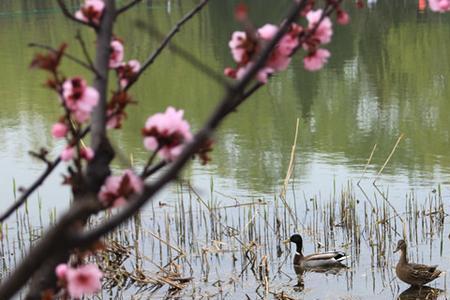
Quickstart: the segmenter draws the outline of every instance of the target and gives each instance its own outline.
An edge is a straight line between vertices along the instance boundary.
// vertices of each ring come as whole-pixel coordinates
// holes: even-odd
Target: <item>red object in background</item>
[[[423,11],[425,10],[427,5],[426,0],[419,0],[418,5],[418,9],[419,11]]]

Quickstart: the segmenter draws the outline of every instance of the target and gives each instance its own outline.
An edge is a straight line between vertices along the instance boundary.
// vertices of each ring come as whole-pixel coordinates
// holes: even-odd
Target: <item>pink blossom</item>
[[[97,265],[93,264],[89,264],[74,268],[68,268],[66,272],[67,290],[70,296],[74,298],[80,298],[85,295],[89,295],[98,292],[101,288],[101,280],[103,273],[99,269]]]
[[[53,124],[51,132],[53,137],[56,138],[61,138],[65,137],[68,131],[68,127],[63,123],[61,122],[60,122]]]
[[[330,56],[330,52],[328,50],[324,49],[317,49],[317,50],[307,55],[304,59],[304,68],[310,71],[316,71],[322,68],[323,66],[327,61]]]
[[[278,28],[276,25],[268,24],[267,24],[262,27],[257,30],[259,31],[257,31],[260,38],[266,41],[268,41],[272,39],[274,37],[278,30]]]
[[[338,10],[337,13],[337,19],[336,19],[338,24],[342,25],[346,25],[350,22],[350,18],[347,12],[343,10]]]
[[[124,48],[123,44],[120,40],[114,39],[111,43],[110,48],[110,52],[109,67],[111,68],[115,68],[119,67],[122,63],[124,56]]]
[[[267,79],[268,75],[273,73],[276,71],[282,71],[286,69],[291,61],[290,58],[292,51],[298,44],[298,35],[287,33],[281,40],[279,44],[275,48],[271,54],[267,62],[265,68],[259,71],[257,78],[260,82],[267,83]],[[258,29],[258,33],[261,39],[265,41],[269,41],[273,39],[278,30],[277,26],[271,24],[267,24],[262,27]]]
[[[228,67],[224,69],[224,75],[234,79],[236,79],[237,74],[237,70],[236,70],[232,68]]]
[[[88,147],[84,147],[80,149],[80,156],[85,159],[89,161],[90,160],[94,157],[94,152],[92,148]]]
[[[117,72],[119,76],[120,84],[122,88],[126,87],[131,80],[133,80],[140,70],[141,66],[139,61],[135,60],[131,60],[126,63],[123,63],[117,68]]]
[[[247,35],[245,32],[237,31],[232,34],[232,37],[228,44],[231,50],[232,56],[236,63],[244,63],[248,62],[249,58],[249,53],[251,53],[254,49],[254,45],[248,38],[247,40]]]
[[[110,206],[117,207],[126,203],[126,199],[133,195],[133,194],[142,192],[143,188],[143,183],[141,179],[130,170],[125,170],[121,176],[109,176],[106,180],[104,184],[101,188],[98,196],[100,200],[104,205],[108,207]]]
[[[324,17],[324,18],[318,26],[314,34],[313,38],[317,40],[322,44],[330,43],[333,32],[332,29],[332,23],[329,17]],[[308,12],[306,16],[307,19],[309,23],[308,25],[308,29],[313,29],[319,21],[321,19],[323,11],[320,9],[317,10]]]
[[[66,80],[63,84],[63,99],[66,106],[73,114],[75,119],[80,123],[84,122],[89,118],[94,106],[96,106],[99,100],[99,93],[95,88],[87,86],[86,81],[80,77],[74,77]]]
[[[103,1],[104,0],[85,0],[85,4],[74,14],[76,18],[85,22],[91,22],[97,25],[100,23],[100,20],[102,16],[105,5]]]
[[[68,271],[68,265],[66,264],[60,264],[56,267],[55,272],[57,276],[59,278],[57,279],[64,280],[66,279],[67,269]]]
[[[177,110],[172,107],[168,107],[164,113],[158,113],[148,118],[142,132],[144,136],[144,146],[149,150],[158,151],[158,154],[164,159],[170,161],[176,158],[180,153],[182,145],[192,139],[192,135],[190,131],[190,127],[189,123],[183,119],[184,110]]]
[[[302,27],[296,24],[292,24],[291,26],[291,30],[286,34],[283,37],[279,43],[278,48],[278,50],[282,55],[289,56],[292,54],[293,50],[299,46],[299,41],[298,37],[301,32],[304,31]]]
[[[450,0],[429,0],[430,9],[433,11],[437,12],[441,12],[441,13],[450,11]]]
[[[124,114],[121,114],[117,113],[113,114],[113,110],[108,110],[107,113],[108,118],[107,123],[107,128],[109,129],[113,129],[120,128],[124,117]]]
[[[75,154],[75,151],[73,147],[69,147],[68,145],[62,152],[60,156],[62,161],[68,161],[72,160]]]
[[[229,77],[236,79],[241,79],[247,72],[253,64],[252,57],[260,51],[261,45],[273,39],[279,29],[276,25],[270,24],[266,24],[257,30],[255,37],[249,38],[245,32],[234,32],[229,45],[234,59],[238,64],[237,69],[229,68],[224,69],[224,74]],[[291,28],[282,38],[270,55],[264,67],[256,74],[256,79],[263,83],[267,83],[269,75],[286,69],[291,61],[290,57],[295,48],[297,48],[299,44],[298,36],[302,29],[298,24],[292,24]]]

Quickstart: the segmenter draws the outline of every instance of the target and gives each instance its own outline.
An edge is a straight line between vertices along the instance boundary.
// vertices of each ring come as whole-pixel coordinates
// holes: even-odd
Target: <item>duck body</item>
[[[317,253],[304,256],[302,252],[302,246],[303,244],[302,237],[298,234],[291,235],[290,242],[295,243],[297,248],[293,263],[294,263],[294,267],[299,267],[303,269],[322,269],[341,268],[346,266],[341,262],[345,260],[349,257],[343,252],[341,251],[333,251],[321,253]]]
[[[394,252],[401,251],[400,259],[396,267],[396,272],[397,276],[400,280],[413,286],[421,286],[432,281],[440,276],[442,272],[437,269],[438,265],[429,265],[409,263],[407,256],[407,248],[405,240],[399,240],[396,251]]]

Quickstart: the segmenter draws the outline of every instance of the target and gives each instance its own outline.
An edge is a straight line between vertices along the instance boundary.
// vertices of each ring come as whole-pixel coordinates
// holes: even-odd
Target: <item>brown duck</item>
[[[401,251],[400,259],[396,267],[396,273],[398,278],[404,282],[409,284],[413,286],[421,286],[435,279],[441,275],[441,271],[437,269],[438,265],[429,266],[427,265],[410,263],[408,262],[407,253],[407,246],[405,240],[399,240],[397,246],[396,250],[393,252]]]

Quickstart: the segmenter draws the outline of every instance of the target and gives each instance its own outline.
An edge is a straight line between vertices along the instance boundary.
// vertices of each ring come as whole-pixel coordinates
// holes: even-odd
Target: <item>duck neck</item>
[[[401,249],[400,260],[399,259],[399,264],[408,264],[407,251],[406,249]]]
[[[296,256],[303,257],[302,250],[302,245],[301,243],[297,243],[296,246]]]

